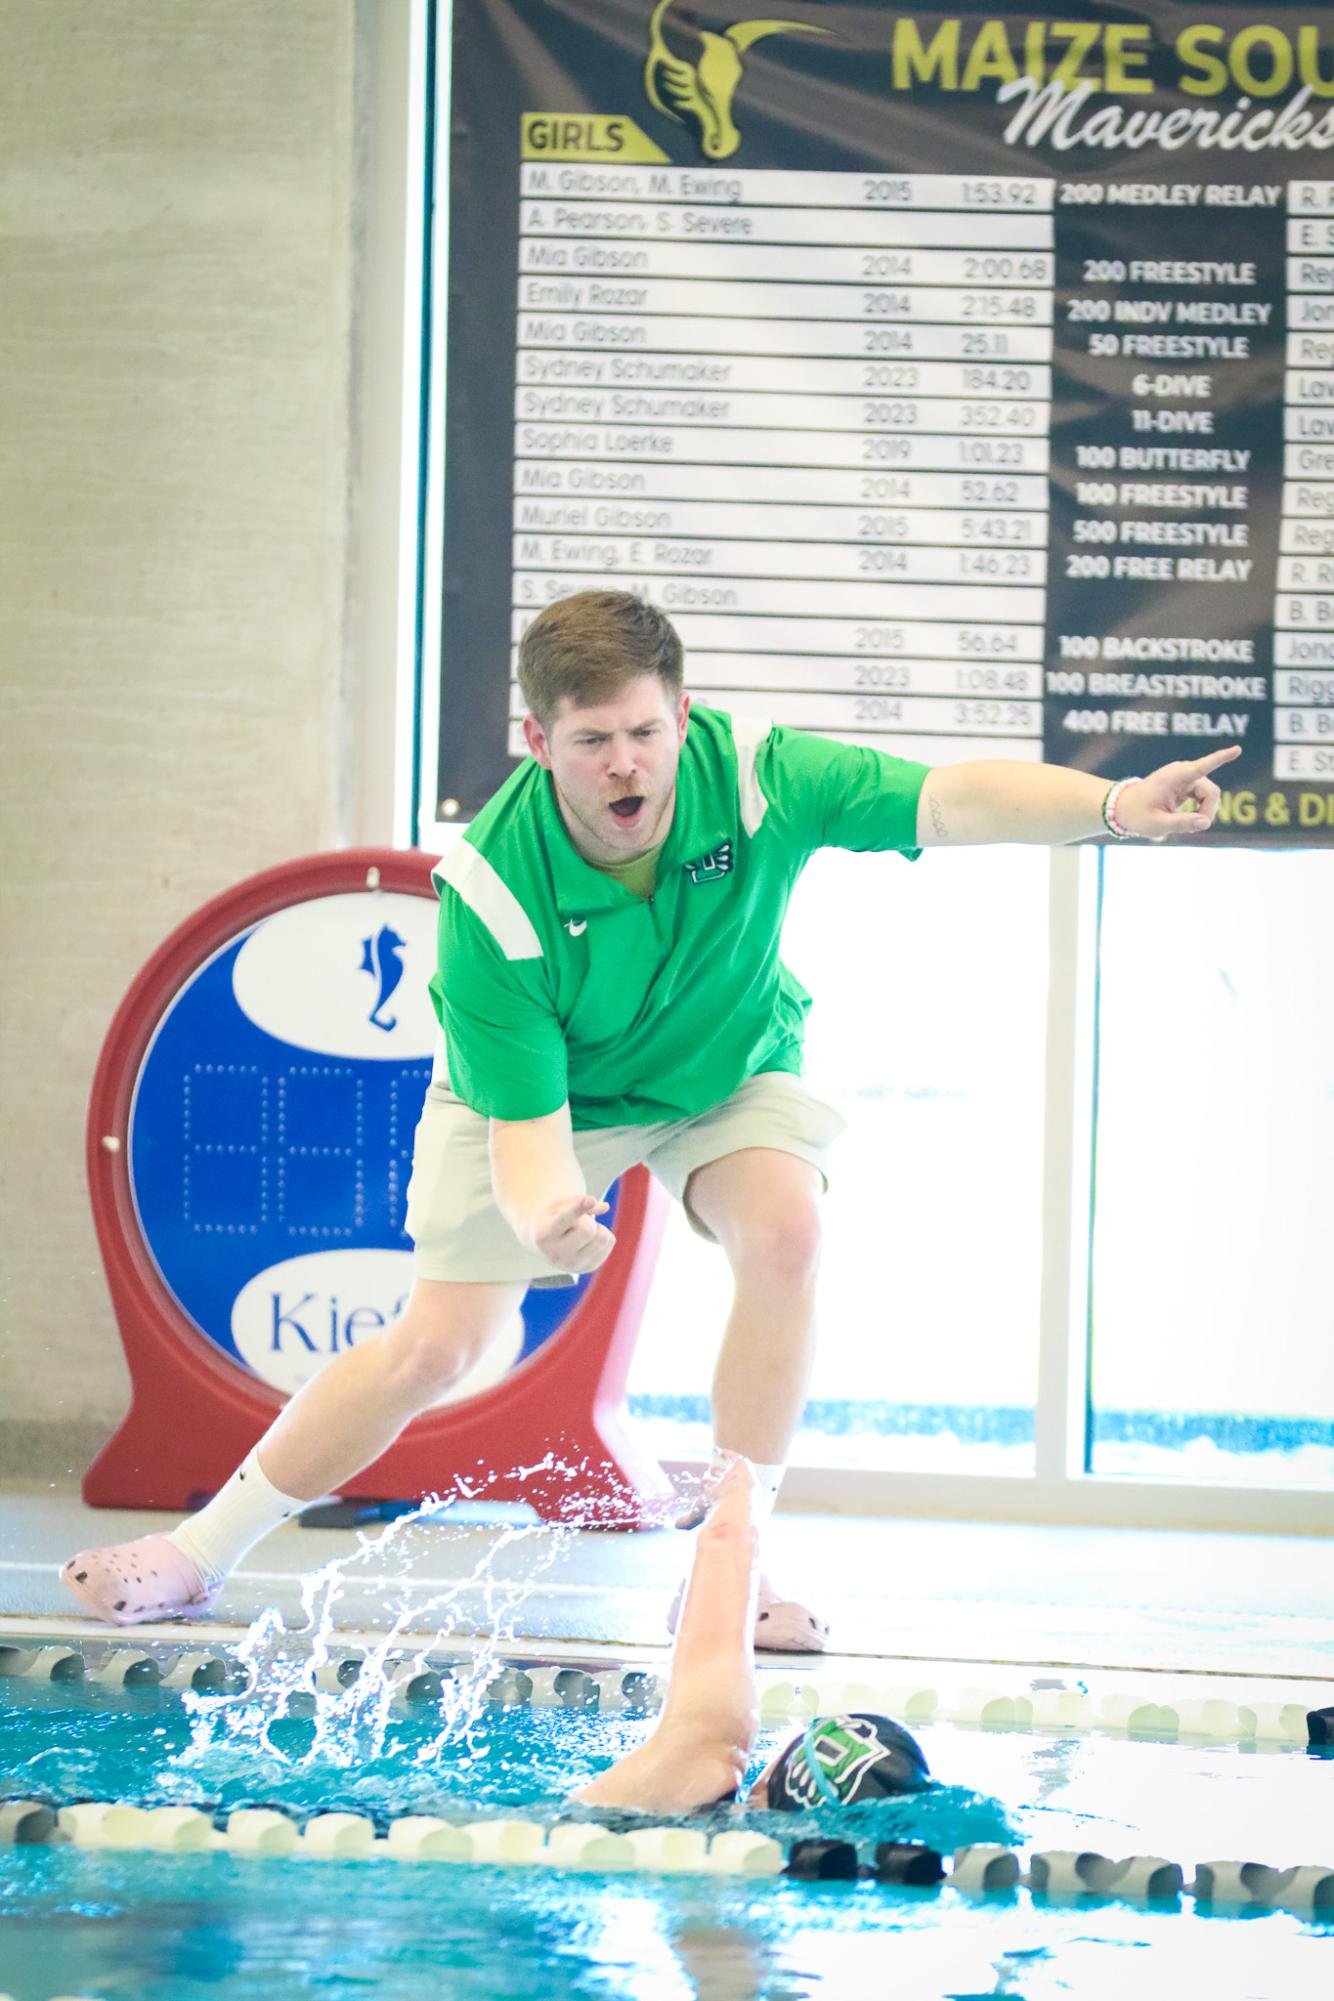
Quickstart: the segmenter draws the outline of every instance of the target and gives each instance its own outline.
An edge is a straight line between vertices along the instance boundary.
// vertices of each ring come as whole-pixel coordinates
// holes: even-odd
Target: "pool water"
[[[562,1708],[462,1704],[459,1720],[450,1723],[429,1709],[368,1716],[340,1728],[334,1721],[343,1703],[319,1696],[317,1717],[273,1716],[254,1698],[111,1689],[81,1682],[33,1684],[11,1679],[0,1684],[0,1796],[69,1800],[114,1797],[147,1806],[190,1805],[223,1812],[263,1803],[302,1817],[318,1812],[349,1811],[383,1822],[414,1812],[459,1820],[511,1813],[549,1823],[568,1815],[567,1796],[643,1739],[651,1719],[624,1713],[582,1714]],[[1022,1837],[998,1801],[957,1782],[908,1799],[802,1816],[801,1831],[830,1832],[868,1844],[890,1838],[925,1841],[945,1852],[970,1842],[1012,1842]],[[790,1842],[795,1828],[791,1814],[748,1813],[745,1823]],[[766,1731],[753,1762],[754,1776],[796,1725]],[[719,1827],[739,1824],[726,1810],[715,1817]]]
[[[1188,1987],[1219,2001],[1318,1993],[1334,1982],[1334,1925],[1265,1909],[1227,1917],[1179,1907],[903,1890],[878,1885],[576,1874],[374,1861],[337,1863],[28,1847],[0,1850],[0,1990],[24,2001],[71,1995],[144,2001],[279,2001],[375,1995],[377,2001],[564,2001],[603,1995],[661,2001],[794,2001],[893,1992],[897,2001],[928,1997],[1102,1995],[1176,2001]],[[425,1811],[459,1819],[518,1810],[531,1819],[558,1819],[566,1795],[643,1736],[645,1718],[478,1706],[444,1728],[439,1714],[410,1712],[367,1721],[268,1716],[252,1699],[9,1680],[0,1684],[0,1795],[65,1800],[94,1797],[222,1808],[264,1802],[298,1813],[347,1809],[379,1819]],[[916,1731],[940,1785],[919,1797],[802,1817],[799,1831],[836,1832],[868,1855],[880,1839],[923,1841],[946,1852],[971,1841],[1161,1854],[1184,1864],[1231,1855],[1283,1865],[1327,1859],[1334,1819],[1334,1763],[1302,1753],[939,1727]],[[794,1817],[755,1813],[746,1822],[791,1840]],[[764,1734],[755,1767],[791,1732],[788,1725]]]

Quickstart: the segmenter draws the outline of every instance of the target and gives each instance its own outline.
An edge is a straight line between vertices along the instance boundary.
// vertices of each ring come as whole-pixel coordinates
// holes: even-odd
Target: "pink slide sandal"
[[[206,1587],[197,1568],[164,1533],[155,1533],[124,1544],[83,1551],[70,1560],[61,1571],[61,1581],[89,1613],[108,1624],[128,1626],[156,1619],[205,1616],[212,1607],[221,1586]]]
[[[755,1631],[755,1650],[794,1653],[819,1653],[825,1651],[829,1635],[827,1623],[799,1602],[776,1599],[765,1580],[761,1579]]]
[[[781,1600],[776,1597],[766,1577],[761,1576],[754,1636],[755,1651],[794,1653],[819,1653],[825,1651],[829,1635],[827,1623],[798,1602]],[[684,1579],[672,1603],[668,1616],[668,1631],[675,1633],[685,1589]]]

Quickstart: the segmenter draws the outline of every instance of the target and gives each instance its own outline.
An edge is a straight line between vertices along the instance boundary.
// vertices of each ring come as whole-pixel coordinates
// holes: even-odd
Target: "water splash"
[[[191,1720],[190,1745],[171,1762],[176,1773],[194,1782],[219,1778],[233,1769],[238,1757],[270,1761],[283,1771],[353,1768],[380,1759],[398,1703],[411,1692],[434,1705],[440,1727],[415,1749],[414,1765],[432,1767],[449,1748],[462,1770],[487,1753],[477,1734],[505,1649],[512,1644],[525,1603],[580,1526],[589,1526],[590,1507],[573,1486],[587,1470],[550,1454],[533,1466],[458,1484],[455,1494],[428,1494],[417,1508],[374,1532],[358,1531],[358,1548],[327,1563],[302,1580],[302,1624],[289,1628],[275,1607],[255,1619],[234,1653],[243,1687],[219,1694],[188,1691],[183,1699]],[[539,1473],[570,1482],[570,1498],[557,1521],[505,1525],[493,1535],[470,1570],[423,1596],[407,1574],[414,1535],[428,1523],[434,1540],[457,1500],[476,1501],[499,1479],[524,1479]],[[335,1615],[352,1572],[363,1568],[382,1581],[391,1620],[350,1678],[341,1673],[350,1651],[335,1629]],[[451,1633],[475,1632],[481,1641],[470,1657],[441,1672],[430,1665]],[[505,1559],[522,1544],[532,1551],[532,1561],[515,1567]],[[467,1533],[471,1524],[457,1528],[456,1543]]]

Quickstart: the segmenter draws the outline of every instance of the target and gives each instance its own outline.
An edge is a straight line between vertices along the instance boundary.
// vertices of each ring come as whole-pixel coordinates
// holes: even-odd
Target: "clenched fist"
[[[530,1222],[528,1232],[533,1247],[559,1270],[577,1274],[589,1273],[599,1268],[609,1255],[616,1242],[612,1232],[595,1219],[607,1211],[608,1204],[591,1195],[583,1194],[576,1197],[563,1197],[539,1210]]]

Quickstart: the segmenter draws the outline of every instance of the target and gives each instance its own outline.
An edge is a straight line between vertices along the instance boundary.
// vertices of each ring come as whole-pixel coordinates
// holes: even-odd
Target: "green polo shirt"
[[[725,1099],[748,1077],[766,1070],[801,1071],[804,1020],[811,999],[779,957],[780,934],[792,889],[809,856],[822,846],[897,851],[915,859],[917,802],[928,766],[694,705],[680,759],[673,823],[658,857],[655,892],[646,899],[580,857],[565,827],[547,770],[527,758],[486,805],[432,876],[441,892],[438,969],[431,982],[452,1088],[474,1111],[506,1121],[549,1115],[568,1099],[576,1130],[692,1117]]]

